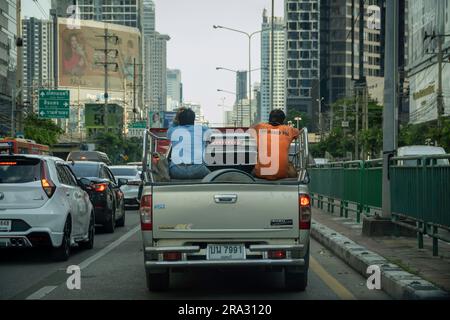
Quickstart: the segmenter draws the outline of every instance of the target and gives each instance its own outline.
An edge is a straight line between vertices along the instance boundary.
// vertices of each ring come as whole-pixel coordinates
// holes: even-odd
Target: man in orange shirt
[[[283,124],[286,117],[284,112],[280,109],[274,109],[269,116],[269,123],[261,123],[252,127],[253,131],[256,135],[258,150],[258,158],[254,173],[257,177],[269,180],[276,180],[290,177],[289,176],[288,172],[289,160],[289,149],[291,144],[294,139],[298,138],[299,134],[299,130],[290,126]]]

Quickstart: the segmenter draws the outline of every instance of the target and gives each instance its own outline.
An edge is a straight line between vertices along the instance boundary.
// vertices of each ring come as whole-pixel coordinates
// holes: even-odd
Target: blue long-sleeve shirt
[[[204,164],[205,139],[204,141],[205,132],[210,128],[200,125],[191,125],[177,126],[172,123],[168,131],[167,135],[172,145],[171,161],[169,165],[171,167],[175,165],[184,164],[192,165],[193,164]]]

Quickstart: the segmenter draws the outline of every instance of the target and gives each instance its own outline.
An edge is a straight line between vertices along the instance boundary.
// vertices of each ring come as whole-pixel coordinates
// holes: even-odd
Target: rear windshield
[[[138,173],[137,169],[133,168],[111,168],[110,166],[110,169],[115,176],[136,176]]]
[[[99,173],[99,166],[94,164],[77,163],[73,165],[70,165],[70,167],[76,176],[77,178],[88,177],[98,177]]]
[[[40,159],[25,159],[7,158],[5,159],[0,159],[0,183],[25,183],[37,181],[41,180],[40,167]]]

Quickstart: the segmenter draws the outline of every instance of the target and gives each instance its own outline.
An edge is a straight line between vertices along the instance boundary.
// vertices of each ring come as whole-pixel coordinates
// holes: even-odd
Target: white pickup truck
[[[214,268],[237,267],[260,268],[270,271],[284,271],[286,288],[293,290],[302,291],[306,289],[308,276],[311,211],[308,187],[309,178],[306,169],[308,160],[308,134],[305,128],[301,133],[298,143],[296,162],[299,174],[298,178],[273,181],[258,179],[243,171],[236,169],[232,166],[214,171],[202,180],[172,180],[168,182],[157,182],[153,174],[153,157],[158,142],[167,138],[156,135],[146,129],[144,136],[143,169],[140,193],[140,213],[147,286],[150,291],[168,290],[171,270],[179,269],[177,271],[199,268]]]

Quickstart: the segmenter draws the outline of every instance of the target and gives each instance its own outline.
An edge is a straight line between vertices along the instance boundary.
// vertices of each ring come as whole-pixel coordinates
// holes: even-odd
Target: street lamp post
[[[297,129],[300,129],[300,121],[303,119],[300,117],[296,117],[293,119],[297,121]]]
[[[248,56],[249,62],[249,66],[248,68],[249,72],[248,76],[249,80],[248,86],[249,90],[248,94],[249,96],[249,110],[250,124],[251,126],[252,118],[252,114],[251,109],[252,111],[252,104],[251,106],[252,101],[251,94],[252,96],[251,83],[251,40],[253,36],[267,30],[261,30],[250,33],[235,29],[222,26],[218,25],[214,25],[213,28],[216,29],[224,29],[235,32],[243,34],[247,36],[249,41],[249,48],[248,53],[249,51],[249,58]]]

